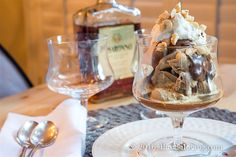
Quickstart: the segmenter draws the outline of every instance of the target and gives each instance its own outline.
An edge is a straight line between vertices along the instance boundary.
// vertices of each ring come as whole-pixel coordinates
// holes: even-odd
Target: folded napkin
[[[0,133],[0,157],[17,157],[22,148],[18,145],[14,138],[19,128],[23,125],[25,121],[29,120],[33,120],[38,122],[46,120],[52,121],[57,125],[59,130],[59,134],[57,139],[55,143],[51,146],[37,152],[34,157],[82,157],[83,152],[84,154],[85,146],[86,126],[87,112],[85,108],[81,106],[79,101],[74,99],[68,99],[63,102],[52,112],[48,115],[44,117],[31,117],[13,113],[9,113]]]

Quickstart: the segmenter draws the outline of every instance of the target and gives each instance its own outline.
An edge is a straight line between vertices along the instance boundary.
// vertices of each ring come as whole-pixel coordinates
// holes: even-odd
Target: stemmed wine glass
[[[210,106],[216,103],[222,97],[223,93],[222,85],[218,69],[217,56],[217,39],[212,36],[207,36],[207,43],[203,45],[198,45],[192,44],[176,46],[160,47],[153,41],[150,34],[140,34],[138,42],[139,47],[138,66],[133,85],[133,95],[140,103],[149,108],[160,111],[164,113],[171,118],[172,124],[174,129],[173,136],[156,139],[150,142],[149,148],[156,148],[154,149],[148,150],[150,157],[169,156],[180,156],[203,155],[208,156],[211,154],[211,150],[206,141],[197,138],[184,136],[182,130],[184,122],[186,116],[196,111]],[[156,51],[164,48],[165,48],[165,51]]]
[[[50,62],[46,79],[48,87],[53,91],[62,94],[67,95],[79,100],[81,104],[87,108],[88,102],[88,98],[97,93],[105,89],[111,85],[114,81],[113,76],[113,72],[107,57],[106,49],[108,37],[102,37],[92,34],[80,34],[76,35],[71,35],[57,36],[47,39],[50,56]],[[94,127],[102,127],[108,121],[102,117],[99,119],[95,119],[94,117],[90,117],[87,119],[94,123]]]

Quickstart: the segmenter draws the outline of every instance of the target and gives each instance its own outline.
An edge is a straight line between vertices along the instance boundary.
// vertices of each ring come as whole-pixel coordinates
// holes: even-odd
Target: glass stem
[[[169,115],[171,119],[172,123],[174,129],[173,140],[172,146],[174,150],[178,151],[182,151],[184,149],[185,145],[183,142],[182,137],[183,139],[183,126],[186,115],[182,113],[180,114],[178,114],[174,113]]]

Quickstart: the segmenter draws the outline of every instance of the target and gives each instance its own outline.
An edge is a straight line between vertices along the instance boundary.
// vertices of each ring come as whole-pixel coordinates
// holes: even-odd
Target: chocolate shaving
[[[168,88],[173,87],[173,86],[175,83],[177,79],[177,77],[173,75],[172,74],[165,71],[161,71],[156,68],[154,73],[151,78],[152,83],[155,87],[162,88]]]

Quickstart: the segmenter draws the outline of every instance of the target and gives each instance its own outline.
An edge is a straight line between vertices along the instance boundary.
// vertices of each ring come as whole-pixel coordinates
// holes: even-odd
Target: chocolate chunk
[[[178,48],[172,47],[171,46],[167,48],[167,55],[174,53],[177,49]]]
[[[216,70],[214,66],[213,62],[211,62],[208,58],[207,61],[205,63],[204,69],[207,73],[207,77],[211,79],[211,80],[215,77],[216,73]]]
[[[210,93],[209,85],[208,85],[207,81],[199,81],[197,85],[197,89],[199,94],[205,94]]]
[[[159,70],[164,70],[170,68],[171,68],[171,67],[168,62],[170,60],[175,59],[176,53],[178,52],[175,52],[169,55],[164,56],[159,62],[159,65],[158,63],[157,67]]]
[[[154,68],[158,65],[160,61],[164,56],[164,52],[158,51],[154,51],[152,55],[152,65]]]
[[[177,55],[176,53],[175,59],[169,60],[168,62],[174,72],[178,74],[182,72],[185,72],[189,70],[189,67],[188,69],[190,62],[185,53],[182,52],[177,50]]]
[[[187,72],[182,72],[181,74],[180,72],[179,78],[178,78],[174,87],[174,90],[177,92],[185,95],[188,96],[192,95],[192,90],[191,85],[192,79],[189,73]]]
[[[167,54],[170,54],[176,51],[176,50],[182,48],[180,47],[184,47],[187,46],[185,47],[192,46],[195,44],[190,40],[188,39],[179,39],[176,44],[177,45],[172,45],[172,44],[168,47]]]
[[[192,62],[190,66],[190,72],[192,76],[193,80],[199,81],[203,81],[207,79],[205,78],[210,78],[211,80],[215,77],[216,71],[214,65],[214,64],[209,57],[205,56],[206,55],[201,55],[193,54],[190,58]]]
[[[176,44],[175,46],[192,46],[195,44],[191,41],[193,40],[185,39],[179,39]]]
[[[154,69],[159,63],[161,59],[165,56],[166,52],[167,51],[165,47],[159,46],[159,43],[158,42],[154,42],[154,44],[153,42],[150,50],[152,54],[152,65]]]
[[[204,66],[207,61],[205,57],[201,55],[200,55],[195,54],[191,56],[192,63],[191,64],[189,68],[191,76],[192,76],[193,80],[198,81],[204,81],[206,78],[206,73],[205,68]]]
[[[157,68],[156,68],[154,73],[153,74],[151,79],[152,83],[155,87],[162,88],[169,88],[173,87],[173,86],[175,83],[177,79],[177,77],[168,72],[164,71],[161,71]]]

